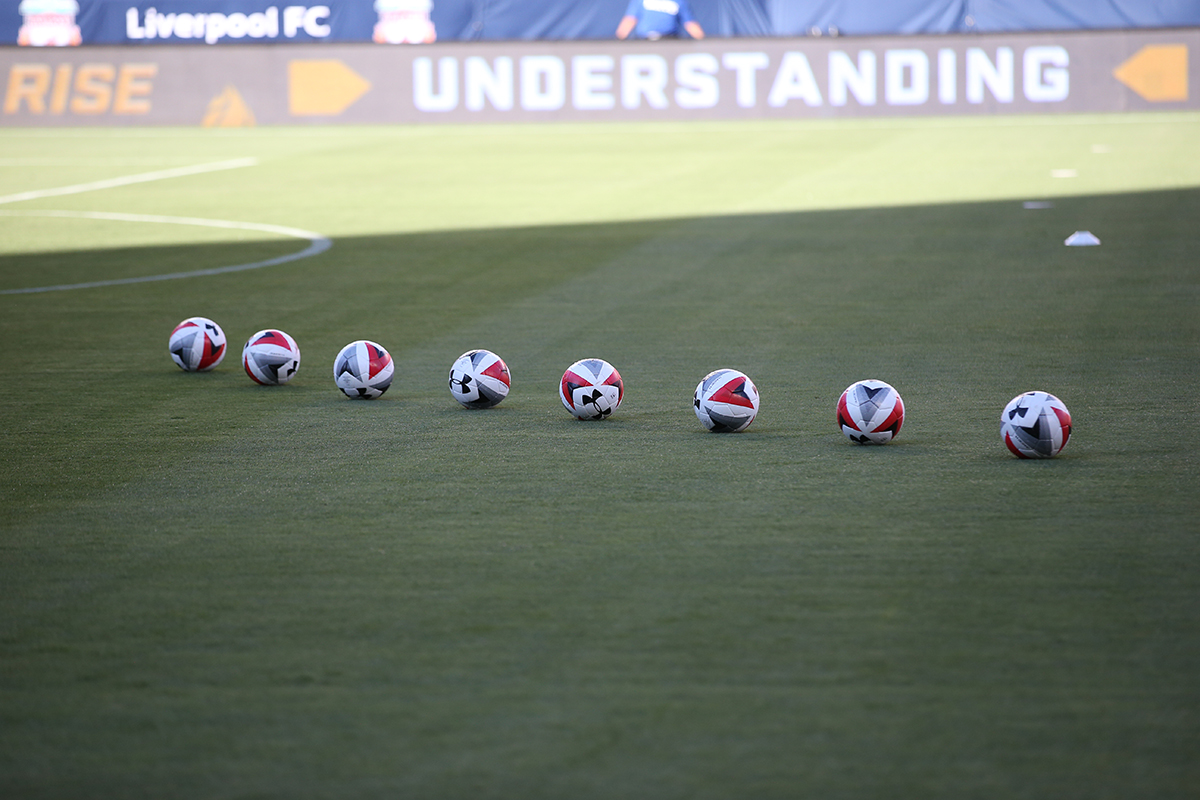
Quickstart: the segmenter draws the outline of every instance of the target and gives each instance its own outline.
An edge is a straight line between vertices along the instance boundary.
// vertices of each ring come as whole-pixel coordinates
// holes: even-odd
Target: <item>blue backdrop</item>
[[[721,37],[919,34],[1200,26],[1200,0],[690,0],[697,19],[708,35]],[[0,0],[0,43],[14,45],[24,24],[27,38],[40,25],[40,41],[47,41],[46,26],[77,26],[84,44],[215,44],[261,42],[370,41],[380,17],[373,0],[65,0]],[[439,40],[551,40],[612,38],[628,0],[432,0],[431,18]]]

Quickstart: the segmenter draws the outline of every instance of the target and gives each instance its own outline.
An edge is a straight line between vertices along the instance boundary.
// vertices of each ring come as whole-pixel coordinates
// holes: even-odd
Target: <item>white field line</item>
[[[332,241],[322,234],[284,226],[213,219],[118,213],[114,212],[52,211],[0,211],[0,216],[31,216],[107,220],[131,222],[188,225],[217,228],[259,231],[308,240],[309,246],[298,252],[262,261],[183,272],[52,286],[0,290],[0,295],[25,294],[151,282],[238,272],[286,263],[322,253],[332,247]]]
[[[168,169],[61,187],[24,192],[0,197],[0,204],[5,204],[43,198],[77,194],[86,192],[211,172],[253,166],[258,163],[257,159],[250,157]]]

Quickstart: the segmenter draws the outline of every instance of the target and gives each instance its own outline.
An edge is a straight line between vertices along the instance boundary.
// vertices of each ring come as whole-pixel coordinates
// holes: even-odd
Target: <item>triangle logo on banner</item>
[[[236,88],[230,85],[210,101],[202,122],[202,127],[253,127],[256,123],[254,115]]]
[[[1068,246],[1093,246],[1101,244],[1100,240],[1093,234],[1088,231],[1077,231],[1067,238],[1064,243]]]

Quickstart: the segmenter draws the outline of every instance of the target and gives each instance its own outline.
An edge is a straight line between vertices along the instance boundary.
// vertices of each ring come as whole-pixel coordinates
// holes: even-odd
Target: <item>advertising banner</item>
[[[1200,108],[1196,90],[1200,28],[1157,31],[871,38],[564,42],[443,43],[412,47],[357,45],[231,46],[219,48],[156,46],[0,50],[0,74],[4,78],[0,125],[171,124],[225,126],[262,124],[734,119],[1140,111]]]
[[[676,16],[694,19],[701,34],[712,37],[864,36],[1187,27],[1200,26],[1200,2],[1193,0],[901,0],[637,0],[429,0],[5,0],[0,3],[0,45],[42,46],[171,44],[199,46],[328,42],[427,43],[434,41],[612,40],[626,14]],[[649,33],[640,25],[633,35]]]
[[[0,44],[31,46],[62,46],[99,44],[211,46],[215,45],[368,42],[391,44],[494,39],[612,39],[629,0],[542,0],[533,3],[508,0],[18,0],[7,0],[11,4],[0,9]],[[703,4],[726,0],[699,0]]]

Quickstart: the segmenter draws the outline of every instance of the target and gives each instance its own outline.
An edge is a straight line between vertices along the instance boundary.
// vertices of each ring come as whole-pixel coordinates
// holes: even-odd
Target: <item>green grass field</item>
[[[328,252],[277,266],[206,277],[0,297],[0,797],[75,798],[1195,798],[1200,791],[1200,114],[802,123],[214,130],[0,130],[0,291],[245,264],[302,250],[304,241],[261,232],[31,214],[49,210],[165,215],[292,226],[332,238]],[[1032,388],[1055,392],[1072,410],[1076,433],[1057,460],[1018,462],[999,443],[999,411],[1012,396]],[[898,441],[882,449],[852,446],[834,426],[834,402],[851,381],[886,379],[904,395],[908,417]],[[762,413],[743,435],[706,434],[689,407],[699,377],[723,365],[747,371],[762,392]],[[583,356],[605,357],[625,376],[626,403],[606,422],[575,422],[556,398],[561,371]],[[513,392],[496,410],[468,413],[451,400],[445,380],[453,358],[476,346],[498,351],[513,370]],[[397,380],[378,402],[347,401],[331,381],[334,354],[358,337],[390,348]],[[254,386],[238,363],[245,337],[270,325],[294,335],[304,355],[298,378],[284,388]],[[222,324],[231,352],[213,374],[182,374],[166,352],[170,329],[193,314]],[[256,166],[19,201],[11,196],[248,156]],[[1074,230],[1095,232],[1101,247],[1063,247]]]

